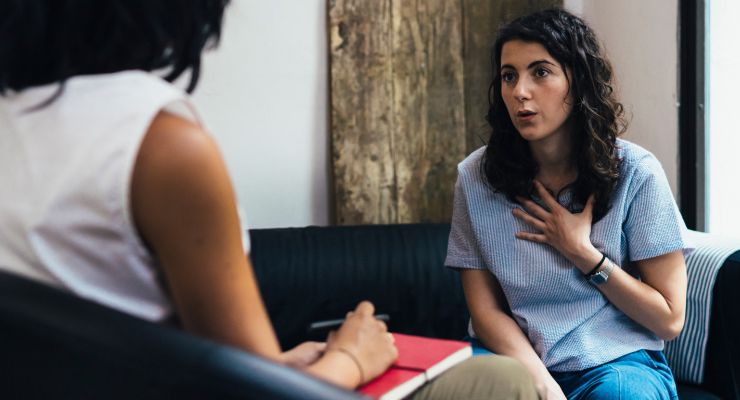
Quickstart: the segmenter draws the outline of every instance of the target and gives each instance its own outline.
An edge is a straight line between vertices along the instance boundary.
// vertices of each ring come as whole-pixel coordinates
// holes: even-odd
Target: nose
[[[525,77],[521,77],[523,78],[518,79],[513,89],[512,93],[515,99],[521,102],[531,99],[531,82]]]

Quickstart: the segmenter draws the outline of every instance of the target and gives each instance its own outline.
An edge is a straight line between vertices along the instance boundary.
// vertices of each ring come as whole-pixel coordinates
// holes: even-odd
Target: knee
[[[529,372],[522,363],[515,359],[510,357],[498,355],[493,355],[489,356],[480,356],[472,358],[466,365],[470,373],[483,375],[490,379],[492,374],[507,380],[516,380],[522,377],[526,379],[531,379]]]
[[[648,372],[640,368],[634,367],[621,367],[615,369],[604,375],[594,384],[586,397],[588,399],[643,399],[647,400],[660,399],[669,399],[670,395],[665,385]]]
[[[517,399],[537,398],[535,386],[530,373],[521,362],[509,357],[497,355],[481,356],[475,357],[464,364],[465,370],[461,372],[471,377],[478,382],[484,382],[492,387],[499,394],[505,392],[509,394],[508,398]]]
[[[624,397],[625,395],[622,385],[622,377],[618,371],[611,371],[611,372],[600,377],[597,381],[593,382],[589,390],[585,393],[584,400],[612,400],[610,399],[618,400],[623,398],[627,399],[631,399],[635,398],[630,396]]]

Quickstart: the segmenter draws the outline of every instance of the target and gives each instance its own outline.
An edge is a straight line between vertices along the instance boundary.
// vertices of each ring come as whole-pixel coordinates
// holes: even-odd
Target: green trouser
[[[413,400],[452,400],[515,399],[537,400],[538,396],[530,374],[521,363],[509,357],[495,355],[473,357],[445,372],[432,381],[422,387],[409,397]]]

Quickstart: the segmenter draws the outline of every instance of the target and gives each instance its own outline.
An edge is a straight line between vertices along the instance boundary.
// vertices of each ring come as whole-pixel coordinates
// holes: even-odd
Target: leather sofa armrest
[[[706,353],[706,364],[703,387],[724,399],[740,399],[740,343],[738,339],[740,335],[740,285],[740,250],[731,255],[725,262],[718,273],[713,291],[708,343]]]

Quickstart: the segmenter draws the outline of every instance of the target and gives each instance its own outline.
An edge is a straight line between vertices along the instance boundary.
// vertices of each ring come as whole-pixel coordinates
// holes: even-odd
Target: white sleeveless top
[[[134,226],[130,210],[130,180],[140,144],[154,117],[163,109],[200,124],[199,118],[185,93],[154,75],[139,71],[127,71],[118,73],[75,77],[66,82],[61,96],[43,108],[31,110],[55,94],[59,84],[37,87],[0,97],[0,268],[74,293],[88,299],[148,320],[161,321],[172,313],[171,303],[163,289],[155,260],[143,244]]]

